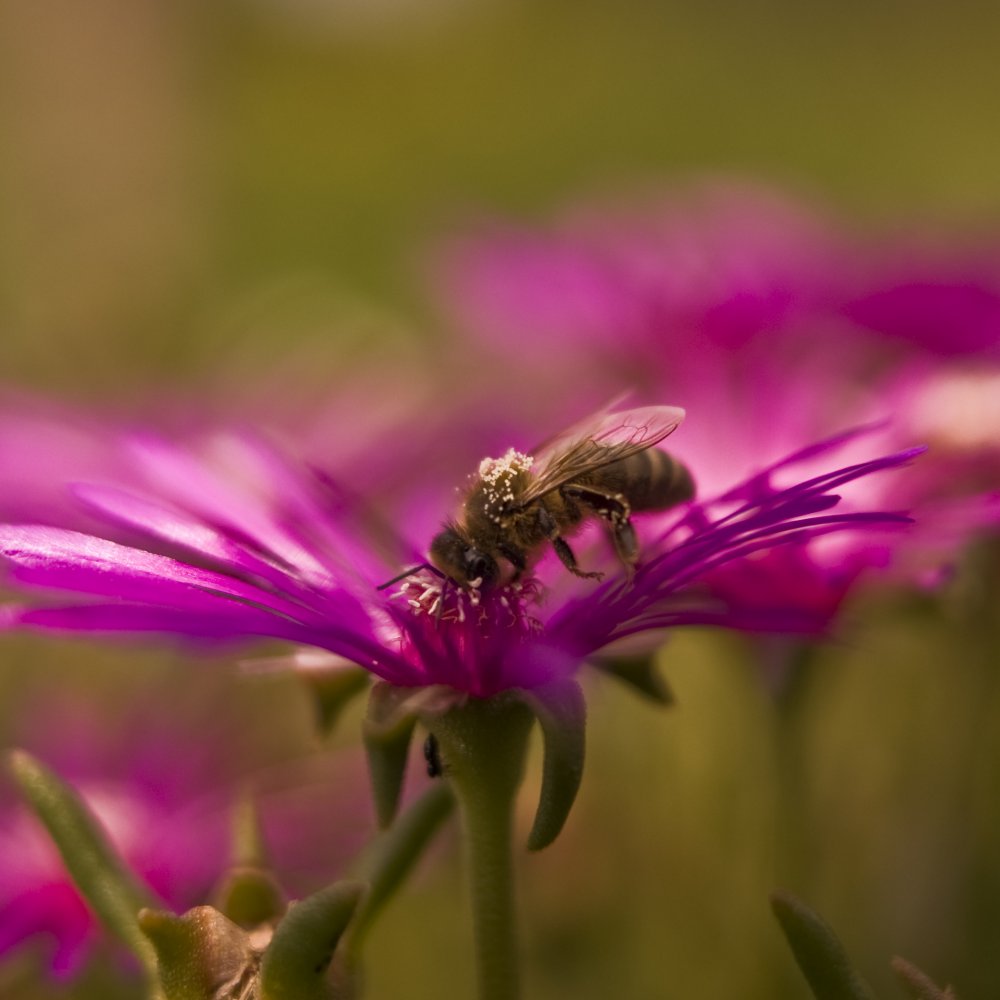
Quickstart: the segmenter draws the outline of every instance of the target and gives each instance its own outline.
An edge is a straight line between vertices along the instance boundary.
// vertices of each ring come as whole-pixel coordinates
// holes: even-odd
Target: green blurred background
[[[709,172],[751,177],[830,204],[853,226],[917,219],[982,230],[1000,222],[1000,9],[977,3],[706,3],[409,0],[58,0],[0,6],[0,375],[5,383],[87,398],[135,400],[165,380],[184,387],[251,375],[300,350],[334,383],[344,353],[440,342],[421,269],[426,247],[464,219],[484,213],[539,218],[583,196],[681,183]],[[780,710],[757,682],[751,650],[732,638],[693,634],[676,640],[663,657],[680,706],[664,714],[600,683],[592,686],[591,756],[582,799],[566,833],[551,850],[522,860],[529,997],[804,997],[767,907],[766,890],[780,884],[798,892],[832,921],[882,995],[892,995],[887,958],[901,952],[971,997],[1000,996],[1000,859],[995,612],[997,591],[965,571],[942,602],[856,608],[844,642],[819,656],[801,698]],[[457,867],[439,859],[395,906],[372,942],[371,999],[456,996],[453,984],[472,981]],[[85,683],[121,692],[173,667],[164,658],[18,640],[0,646],[5,715],[15,715],[23,690]],[[0,974],[2,995],[36,999],[50,995],[22,968]],[[306,728],[297,690],[287,687],[287,729]],[[78,996],[115,995],[100,976],[76,988]]]

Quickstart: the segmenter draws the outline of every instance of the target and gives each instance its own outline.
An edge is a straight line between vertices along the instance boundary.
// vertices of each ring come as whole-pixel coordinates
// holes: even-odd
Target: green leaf
[[[226,917],[242,928],[249,930],[267,924],[274,924],[287,909],[287,900],[278,882],[268,870],[256,867],[241,867],[232,868],[222,879],[212,895],[213,903]]]
[[[362,735],[367,756],[369,773],[378,824],[383,830],[391,823],[397,812],[406,771],[409,749],[417,716],[408,704],[413,693],[410,689],[397,688],[383,682],[373,686],[368,705],[368,713],[362,727]]]
[[[27,752],[15,749],[6,756],[8,769],[33,810],[44,825],[55,844],[73,880],[103,925],[120,939],[139,959],[151,975],[156,974],[156,960],[149,942],[139,929],[138,916],[140,909],[158,903],[153,894],[134,878],[112,844],[95,816],[77,793]]]
[[[936,985],[923,971],[904,959],[896,957],[890,963],[900,982],[913,1000],[956,1000],[956,996],[951,987],[947,987],[943,990]]]
[[[529,850],[539,850],[551,844],[560,832],[573,805],[582,779],[585,754],[586,705],[581,688],[576,681],[567,680],[521,693],[523,698],[538,718],[543,736],[543,774],[539,805],[528,841]]]
[[[814,912],[790,893],[778,891],[771,895],[772,909],[794,954],[797,964],[807,980],[816,1000],[874,1000],[874,994],[852,967],[845,950],[833,930]]]
[[[665,706],[674,704],[675,700],[672,691],[660,671],[656,651],[645,654],[627,655],[608,657],[596,657],[591,662],[597,669],[618,679],[648,699]]]
[[[258,957],[248,934],[212,907],[200,905],[180,917],[167,912],[147,909],[139,914],[139,926],[155,950],[159,967],[159,979],[165,1000],[216,1000],[221,997],[241,998],[251,996],[252,984],[257,977]]]
[[[342,881],[291,905],[286,915],[276,928],[272,939],[261,959],[260,974],[260,1000],[330,1000],[334,996],[333,987],[327,972],[340,939],[355,911],[366,887],[360,882]]]

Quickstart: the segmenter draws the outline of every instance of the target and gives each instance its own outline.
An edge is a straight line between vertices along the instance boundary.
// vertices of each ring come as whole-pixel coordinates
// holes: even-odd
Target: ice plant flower
[[[989,431],[997,421],[990,401],[1000,370],[1000,254],[995,245],[969,249],[960,237],[931,241],[915,235],[859,238],[807,207],[774,194],[738,185],[713,185],[639,206],[580,206],[551,226],[493,225],[446,245],[437,265],[446,309],[463,330],[476,334],[494,372],[514,372],[523,380],[523,352],[550,357],[568,380],[610,395],[629,384],[689,408],[689,422],[670,448],[692,468],[703,494],[724,491],[735,480],[773,464],[806,441],[825,437],[854,424],[883,422],[887,451],[918,439],[931,442],[931,452],[917,475],[871,482],[871,505],[912,510],[919,524],[899,552],[910,582],[923,582],[932,568],[944,569],[973,538],[1000,525],[999,437]],[[784,554],[767,568],[789,591],[802,587],[803,565],[780,570]],[[816,595],[832,581],[813,573],[810,584]]]
[[[665,348],[737,350],[758,340],[791,348],[804,335],[815,346],[838,342],[872,370],[926,353],[943,360],[986,356],[995,362],[1000,344],[1000,248],[995,234],[972,245],[960,232],[928,236],[915,225],[900,233],[857,235],[811,205],[750,184],[710,183],[658,197],[576,205],[551,224],[531,226],[492,221],[445,241],[432,262],[433,278],[446,311],[464,332],[480,338],[487,349],[531,347],[541,351],[596,350],[608,364]]]
[[[535,578],[489,591],[454,589],[442,596],[438,577],[412,577],[390,592],[376,587],[421,557],[416,546],[389,545],[366,524],[365,513],[345,504],[329,480],[251,436],[220,436],[201,452],[154,437],[130,441],[131,454],[148,481],[144,491],[80,483],[73,488],[79,503],[106,521],[109,533],[130,543],[50,525],[12,524],[0,526],[0,548],[8,583],[22,598],[3,610],[3,627],[45,631],[101,633],[162,633],[207,642],[270,638],[323,649],[343,657],[397,687],[442,685],[478,698],[512,688],[533,688],[572,674],[582,662],[616,639],[651,629],[708,621],[737,628],[800,629],[796,615],[783,616],[784,599],[759,590],[751,607],[712,599],[705,587],[710,575],[768,548],[803,544],[832,532],[862,532],[904,520],[898,513],[842,506],[839,488],[909,461],[914,452],[904,451],[779,486],[805,461],[828,460],[833,441],[797,455],[711,500],[695,502],[675,513],[649,518],[642,535],[642,561],[630,584],[614,570],[600,584],[586,583],[544,560]]]
[[[627,642],[659,643],[669,628],[698,624],[785,634],[823,628],[826,610],[806,607],[766,579],[752,589],[734,584],[742,567],[747,575],[762,553],[784,550],[810,562],[846,535],[860,535],[878,549],[881,534],[907,524],[905,514],[851,503],[843,494],[910,461],[919,448],[838,466],[834,452],[858,432],[805,448],[718,495],[645,517],[638,529],[641,558],[630,571],[584,539],[573,542],[582,567],[605,572],[602,580],[581,579],[549,557],[487,587],[478,578],[449,583],[426,568],[406,573],[394,587],[381,587],[405,566],[423,562],[421,546],[398,541],[327,477],[252,435],[219,434],[198,447],[148,435],[129,439],[135,486],[76,483],[72,495],[107,528],[105,534],[31,523],[0,525],[0,552],[7,584],[18,600],[1,611],[5,628],[97,634],[165,634],[203,644],[268,638],[317,649],[359,666],[375,677],[365,734],[381,818],[392,818],[412,727],[419,718],[443,753],[444,771],[462,813],[471,888],[480,1000],[513,1000],[518,994],[511,854],[514,797],[520,783],[531,722],[537,717],[546,743],[542,792],[528,846],[542,848],[557,835],[573,802],[582,771],[585,710],[576,674],[581,666]],[[513,451],[518,469],[531,468],[529,455]],[[491,460],[482,467],[496,472],[505,460]]]

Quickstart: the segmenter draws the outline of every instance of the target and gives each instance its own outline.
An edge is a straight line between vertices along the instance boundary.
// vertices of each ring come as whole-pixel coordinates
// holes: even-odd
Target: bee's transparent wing
[[[550,439],[536,456],[537,471],[533,470],[532,482],[518,499],[518,506],[524,506],[542,496],[595,470],[656,445],[676,429],[684,419],[685,410],[669,406],[650,406],[615,412],[600,411]]]

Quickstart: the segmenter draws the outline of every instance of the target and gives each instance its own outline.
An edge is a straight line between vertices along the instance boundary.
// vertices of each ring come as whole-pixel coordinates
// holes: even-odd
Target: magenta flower
[[[993,236],[993,246],[953,246],[939,239],[922,245],[911,236],[880,247],[839,309],[845,318],[891,350],[896,357],[918,355],[923,351],[938,359],[986,358],[994,366],[1000,359],[1000,250]]]
[[[695,349],[704,344],[730,350],[837,306],[851,258],[848,247],[821,218],[787,199],[757,189],[718,185],[641,205],[582,206],[554,226],[542,229],[494,223],[445,244],[436,264],[436,278],[444,290],[443,302],[462,330],[481,337],[486,349],[516,348],[590,350],[602,355],[603,362],[618,368],[638,351],[644,356],[667,336],[673,348]]]
[[[781,546],[799,550],[845,532],[870,539],[861,546],[879,547],[878,534],[907,520],[902,514],[842,502],[840,489],[906,463],[916,452],[909,450],[794,480],[801,464],[826,462],[839,441],[826,442],[801,452],[711,500],[696,502],[639,523],[642,559],[630,585],[613,562],[604,582],[580,581],[548,557],[524,581],[479,592],[446,587],[425,572],[410,576],[391,592],[376,587],[424,557],[417,546],[394,543],[373,530],[367,512],[348,504],[327,478],[293,462],[262,441],[244,437],[216,438],[213,452],[200,454],[153,437],[131,442],[132,455],[148,484],[146,492],[80,483],[73,488],[78,501],[106,521],[109,533],[130,542],[45,525],[21,524],[0,526],[0,550],[10,584],[24,600],[3,610],[5,628],[91,633],[162,633],[205,642],[271,638],[330,651],[400,688],[441,684],[480,698],[511,688],[534,688],[568,676],[584,661],[618,640],[678,625],[711,623],[732,628],[783,632],[817,628],[816,609],[787,606],[788,592],[757,587],[748,601],[721,576]],[[579,549],[588,566],[600,565],[600,550]]]
[[[777,461],[801,444],[858,424],[882,424],[886,451],[916,440],[930,441],[931,453],[916,475],[867,480],[865,501],[871,508],[912,510],[919,527],[876,557],[865,541],[831,568],[811,558],[790,563],[785,552],[770,561],[765,572],[790,593],[829,594],[831,614],[865,567],[890,562],[913,582],[941,576],[956,554],[981,532],[1000,526],[1000,448],[995,401],[1000,372],[1000,250],[924,242],[914,236],[862,241],[791,201],[747,188],[710,187],[689,197],[626,210],[598,206],[580,210],[548,229],[493,227],[447,246],[440,257],[446,307],[463,329],[475,333],[497,377],[524,383],[524,353],[556,364],[566,379],[611,397],[625,385],[670,398],[689,410],[689,421],[670,448],[692,468],[702,494],[713,494]]]
[[[0,517],[7,520],[29,519],[39,522],[81,527],[88,523],[84,511],[68,502],[67,483],[78,480],[99,481],[107,479],[118,480],[128,476],[128,458],[113,442],[118,430],[113,423],[48,399],[4,390],[0,395]]]
[[[22,704],[11,740],[47,761],[83,797],[132,871],[166,905],[180,911],[205,901],[231,862],[230,833],[237,787],[253,787],[274,866],[288,886],[307,891],[324,883],[354,853],[371,830],[365,809],[343,807],[364,792],[360,761],[322,757],[307,762],[293,757],[276,761],[244,714],[225,712],[218,687],[190,677],[184,682],[191,696],[179,700],[171,687],[169,716],[162,712],[165,693],[158,689],[138,700],[132,696],[127,714],[84,700],[77,694],[46,698],[45,705]],[[78,973],[105,938],[96,920],[72,882],[47,832],[11,788],[0,787],[0,958],[22,948],[35,948],[54,978],[69,979]]]
[[[897,470],[921,450],[917,448],[838,466],[831,461],[836,449],[864,440],[862,430],[804,448],[711,499],[684,502],[670,511],[635,516],[639,562],[628,571],[599,545],[592,522],[572,543],[579,566],[603,579],[579,578],[550,555],[510,558],[510,570],[473,578],[474,559],[462,587],[423,568],[399,576],[400,568],[423,563],[423,548],[392,537],[372,511],[353,500],[328,477],[251,435],[214,435],[206,446],[178,445],[150,434],[123,441],[131,458],[130,485],[74,483],[71,496],[106,530],[90,532],[44,524],[0,524],[0,559],[19,602],[0,609],[5,628],[112,635],[156,633],[205,644],[269,638],[296,645],[298,661],[314,658],[353,662],[386,683],[373,686],[364,732],[378,819],[387,824],[396,813],[405,765],[397,740],[408,740],[418,720],[429,730],[430,760],[440,760],[463,815],[475,888],[472,908],[479,966],[512,983],[516,968],[509,858],[514,800],[532,718],[539,720],[545,748],[542,788],[528,847],[539,850],[557,837],[575,796],[583,768],[585,711],[576,671],[590,659],[606,667],[616,651],[660,644],[667,630],[681,625],[710,625],[782,635],[823,631],[832,600],[752,572],[760,559],[781,552],[792,567],[825,558],[828,574],[853,574],[838,545],[852,536],[852,553],[882,551],[884,534],[904,528],[909,518],[851,497],[873,478]],[[85,947],[87,928],[67,886],[43,867],[44,894],[15,883],[7,922],[9,947],[44,929],[61,941],[55,965],[70,970]],[[482,462],[479,474],[487,485],[484,514],[512,488],[501,472],[526,473],[532,461],[512,449],[503,460]],[[660,406],[650,446],[678,422],[682,411]],[[635,554],[630,533],[615,535],[622,558]],[[580,447],[609,447],[596,431]]]

